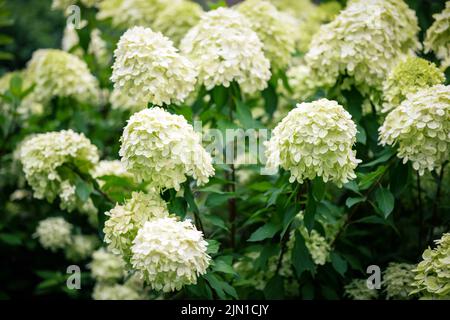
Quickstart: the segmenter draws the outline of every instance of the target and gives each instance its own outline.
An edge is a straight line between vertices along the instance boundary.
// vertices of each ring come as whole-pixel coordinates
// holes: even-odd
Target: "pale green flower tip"
[[[251,28],[250,23],[247,18],[235,10],[228,8],[219,8],[203,14],[198,24],[191,29],[182,40],[180,46],[181,51],[192,60],[199,70],[199,83],[203,84],[207,90],[222,85],[228,88],[233,81],[237,82],[244,93],[251,94],[265,89],[271,76],[270,67],[270,61],[264,56],[263,45],[257,35]]]
[[[409,57],[398,63],[396,67],[392,70],[384,84],[384,97],[383,112],[388,112],[399,105],[404,100],[408,94],[417,92],[420,89],[433,86],[438,84],[442,84],[445,80],[445,74],[433,63],[418,57]]]
[[[139,181],[144,181],[157,190],[174,188],[177,192],[181,188],[181,184],[187,180],[186,176],[190,176],[200,185],[207,183],[214,174],[211,155],[202,147],[200,136],[186,120],[183,116],[171,114],[163,109],[156,107],[150,109],[146,109],[136,113],[131,116],[121,138],[121,147],[119,153],[126,168]]]
[[[40,221],[37,227],[34,235],[38,240],[43,247],[52,251],[56,251],[60,249],[64,249],[71,245],[72,239],[71,234],[73,227],[74,226],[61,217],[52,217]]]
[[[150,28],[134,27],[125,32],[121,37],[114,53],[115,59],[111,78],[115,89],[121,91],[134,99],[138,105],[145,107],[149,103],[159,106],[182,103],[195,88],[197,72],[193,64],[185,57],[179,54],[171,41],[160,33],[153,32]]]
[[[295,50],[294,43],[294,39],[293,35],[295,30],[295,25],[283,17],[277,9],[269,1],[253,0],[248,0],[237,6],[237,10],[247,18],[250,23],[251,28],[255,31],[262,42],[264,46],[264,53],[271,63],[272,70],[284,69],[289,63],[292,55]]]
[[[360,161],[356,157],[356,152],[352,148],[356,141],[356,126],[348,112],[334,100],[321,99],[313,102],[299,104],[274,128],[271,139],[266,144],[267,167],[274,168],[280,166],[291,173],[290,182],[296,181],[300,183],[307,179],[312,180],[319,175],[326,182],[330,181],[340,187],[357,176],[354,171]]]
[[[443,163],[449,159],[450,141],[450,86],[438,85],[421,89],[414,93],[408,94],[405,100],[397,107],[388,114],[383,124],[379,129],[380,134],[379,138],[382,145],[397,145],[398,149],[397,156],[402,159],[404,163],[411,161],[413,169],[417,171],[420,175],[424,174],[426,170],[431,171],[440,169]]]
[[[108,244],[108,248],[114,253],[122,255],[127,261],[131,254],[131,245],[138,231],[143,225],[147,221],[152,219],[165,217],[169,215],[167,205],[157,193],[150,193],[146,194],[141,192],[133,192],[132,197],[124,202],[123,206],[118,204],[112,209],[104,214],[109,217],[106,222],[103,230],[105,234],[104,241]]]
[[[207,243],[203,238],[203,234],[194,227],[189,220],[179,221],[173,217],[164,217],[147,221],[139,231],[133,241],[131,263],[134,269],[138,271],[143,277],[148,285],[155,290],[159,291],[168,292],[179,290],[185,285],[196,284],[198,276],[205,274],[211,259],[206,252],[207,248]]]

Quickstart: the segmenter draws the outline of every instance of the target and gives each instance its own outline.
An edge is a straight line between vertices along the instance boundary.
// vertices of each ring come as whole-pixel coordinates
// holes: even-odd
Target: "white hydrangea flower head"
[[[37,227],[34,235],[39,241],[42,246],[43,247],[52,251],[56,251],[60,249],[63,249],[70,245],[71,245],[71,233],[74,226],[68,222],[61,217],[52,217],[40,221]]]
[[[329,181],[333,182],[339,187],[356,177],[354,170],[360,161],[356,157],[356,152],[352,148],[356,141],[356,126],[348,112],[335,101],[321,99],[313,102],[298,104],[273,130],[271,139],[266,144],[267,168],[276,168],[280,166],[291,173],[290,182],[296,181],[302,184],[305,179],[313,180],[316,176],[322,177],[325,182]]]
[[[423,88],[441,84],[445,81],[445,74],[437,68],[435,64],[424,59],[416,57],[409,57],[406,59],[398,63],[396,67],[391,71],[383,86],[384,101],[383,108],[383,112],[387,112],[398,106],[406,97],[410,93],[414,93]]]
[[[48,102],[53,96],[64,97],[70,97],[79,101],[96,103],[98,102],[100,93],[97,79],[91,74],[86,63],[75,55],[56,49],[41,49],[34,52],[32,57],[27,66],[27,74],[35,85],[34,94],[39,102]]]
[[[146,221],[157,218],[161,218],[169,216],[167,205],[158,193],[150,193],[146,194],[141,192],[133,192],[132,197],[124,202],[126,204],[116,206],[108,212],[104,214],[109,217],[105,224],[103,229],[105,236],[104,240],[108,245],[109,250],[114,253],[122,255],[125,259],[129,258],[131,252],[130,249],[133,241],[137,234],[139,229],[143,226]]]
[[[92,297],[95,300],[143,300],[144,298],[139,292],[128,286],[121,284],[107,284],[100,282],[95,285],[93,290]]]
[[[100,243],[99,239],[94,235],[85,235],[80,234],[72,236],[71,244],[65,248],[65,255],[68,260],[76,262],[84,260],[91,256]]]
[[[348,3],[347,7],[331,22],[321,26],[320,30],[316,33],[305,56],[305,60],[312,70],[312,77],[317,78],[324,88],[330,88],[334,86],[339,78],[343,78],[342,90],[355,85],[362,94],[369,97],[377,104],[379,103],[383,81],[398,59],[416,49],[421,48],[416,36],[419,30],[417,19],[413,10],[409,9],[403,0],[355,0]]]
[[[445,8],[441,13],[433,15],[433,17],[435,20],[431,26],[427,31],[425,41],[424,40],[425,53],[432,51],[434,52],[437,58],[441,60],[441,68],[444,70],[450,66],[450,1],[447,1]]]
[[[280,11],[289,13],[292,16],[301,21],[305,20],[315,9],[315,6],[312,1],[308,0],[269,0]]]
[[[105,248],[101,248],[92,253],[92,261],[89,265],[91,271],[91,275],[96,281],[107,282],[115,282],[121,279],[126,273],[126,265],[124,261],[120,256],[107,251]]]
[[[142,27],[134,27],[125,32],[121,37],[114,53],[115,60],[113,66],[113,71],[111,79],[114,83],[115,89],[125,92],[130,96],[135,97],[139,104],[145,106],[149,103],[160,106],[175,103],[182,103],[195,88],[197,73],[196,69],[192,63],[185,57],[179,54],[171,41],[160,33],[153,32],[151,29]]]
[[[16,111],[20,119],[27,119],[29,116],[34,115],[42,114],[44,109],[42,104],[36,101],[36,98],[33,90],[22,100],[19,106],[17,106]],[[6,72],[4,75],[0,77],[0,94],[5,94],[8,89],[9,91],[11,79],[15,76],[19,76],[22,80],[22,89],[26,90],[32,86],[32,84],[29,78],[24,71]],[[0,111],[3,113],[10,113],[12,110],[12,105],[4,100],[5,99],[0,99]]]
[[[71,130],[63,130],[58,132],[52,132],[37,134],[25,141],[21,146],[19,152],[19,158],[22,164],[27,181],[34,191],[34,197],[41,199],[46,199],[51,203],[59,194],[61,201],[61,207],[64,209],[72,210],[80,204],[75,201],[75,189],[72,182],[60,174],[59,169],[65,165],[75,166],[81,173],[87,173],[94,168],[98,161],[98,149],[81,133],[76,133]]]
[[[251,29],[249,21],[242,15],[234,10],[226,8],[219,8],[204,14],[198,24],[191,29],[183,39],[180,46],[182,52],[192,59],[199,69],[199,81],[209,90],[216,86],[222,85],[228,87],[232,81],[236,81],[244,93],[253,93],[262,90],[267,87],[267,83],[271,76],[269,60],[264,56],[263,45],[255,32]]]
[[[377,299],[378,295],[378,293],[377,289],[370,289],[367,285],[367,280],[365,279],[354,279],[348,284],[344,287],[345,291],[345,296],[353,300],[373,300]]]
[[[139,103],[138,99],[135,97],[129,96],[127,93],[115,88],[114,88],[111,93],[109,97],[109,101],[111,104],[112,109],[115,109],[123,111],[127,111],[131,113],[131,114],[142,110],[148,107],[147,105],[143,105]]]
[[[96,178],[100,186],[105,182],[98,178],[106,176],[114,176],[124,178],[132,178],[132,176],[126,169],[123,163],[119,160],[102,160],[94,168],[91,173],[92,177]]]
[[[441,239],[435,241],[437,245],[437,247],[433,249],[428,248],[423,253],[422,257],[423,259],[414,270],[415,276],[413,285],[416,289],[411,294],[418,293],[433,299],[450,299],[450,233],[446,233],[442,235]]]
[[[186,0],[179,0],[181,1],[176,1],[172,4],[167,6],[164,10],[162,10],[152,25],[153,29],[162,33],[173,41],[176,46],[178,46],[181,40],[191,28],[198,23],[203,13],[202,7],[198,4],[194,2]]]
[[[255,31],[262,42],[264,46],[264,54],[270,61],[272,70],[277,70],[284,69],[289,63],[292,55],[295,49],[294,44],[294,39],[292,35],[295,30],[295,26],[288,20],[284,19],[284,15],[279,12],[270,2],[259,0],[247,0],[237,6],[237,10],[247,18],[250,23],[251,28]]]
[[[416,266],[406,263],[389,263],[388,267],[387,267],[383,273],[383,281],[382,283],[385,288],[386,294],[387,299],[404,300],[408,300],[413,297],[409,294],[414,288],[413,284],[414,280],[414,274],[413,270]]]
[[[99,10],[97,14],[97,19],[102,20],[111,19],[112,24],[114,27],[127,28],[138,26],[151,27],[159,14],[165,7],[170,5],[174,0],[102,0],[97,6]]]
[[[133,242],[132,251],[133,255],[131,261],[133,268],[139,271],[150,286],[155,290],[166,292],[170,292],[175,290],[179,290],[185,285],[196,284],[198,275],[205,274],[210,262],[210,256],[206,253],[207,247],[207,243],[203,238],[202,233],[195,228],[189,220],[177,221],[177,219],[172,217],[167,217],[147,221],[139,231]]]
[[[279,81],[279,85],[280,91],[284,93],[287,96],[298,101],[305,101],[312,97],[313,97],[320,85],[311,75],[311,69],[301,60],[290,66],[286,72],[286,76],[289,85],[292,90],[292,93],[287,92],[281,79]]]
[[[98,64],[102,66],[106,66],[110,62],[111,58],[106,41],[102,39],[101,31],[96,28],[91,31],[90,38],[90,42],[88,48],[88,53],[93,55],[98,63]]]
[[[186,175],[192,177],[201,185],[208,182],[210,176],[215,175],[210,154],[202,147],[200,134],[196,133],[192,127],[183,116],[171,114],[161,108],[156,107],[143,110],[132,115],[127,124],[121,138],[121,147],[119,152],[122,161],[129,172],[133,174],[138,181],[145,181],[158,190],[174,188],[179,191],[180,185],[187,180]]]
[[[398,145],[397,157],[403,159],[403,164],[410,160],[414,169],[422,176],[426,170],[430,171],[439,170],[442,164],[449,159],[450,141],[450,86],[437,85],[432,87],[422,89],[413,94],[409,94],[405,100],[396,108],[388,114],[383,124],[379,129],[380,136],[379,137],[381,145]]]

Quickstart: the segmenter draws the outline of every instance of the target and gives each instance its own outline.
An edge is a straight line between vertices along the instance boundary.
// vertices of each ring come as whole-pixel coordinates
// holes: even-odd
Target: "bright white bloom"
[[[100,242],[97,236],[93,235],[78,235],[73,235],[70,245],[65,248],[65,255],[67,259],[75,262],[82,261],[91,256],[95,249],[99,246]]]
[[[279,12],[270,2],[259,0],[246,0],[236,8],[237,10],[245,16],[250,23],[251,27],[257,34],[259,38],[263,43],[264,47],[264,54],[271,61],[272,70],[284,69],[288,64],[295,49],[293,35],[295,26],[288,20],[284,19],[284,15]]]
[[[190,221],[177,221],[176,218],[167,217],[149,221],[139,230],[137,235],[133,242],[131,263],[135,269],[141,272],[145,280],[153,289],[168,292],[181,289],[185,285],[196,284],[198,275],[205,274],[210,262],[210,258],[206,251],[207,247],[207,243],[203,238],[202,233],[195,228]]]
[[[101,35],[101,31],[96,28],[91,31],[90,38],[90,42],[88,48],[88,53],[93,55],[98,63],[102,66],[107,66],[111,58],[108,49],[106,41],[102,39]]]
[[[365,279],[354,279],[348,284],[344,287],[345,291],[345,296],[346,296],[353,300],[373,300],[377,299],[378,295],[378,290],[374,288],[370,289],[367,285],[367,280]]]
[[[407,300],[413,298],[409,294],[414,288],[413,284],[414,280],[414,274],[413,270],[415,267],[415,265],[404,263],[390,263],[389,265],[383,273],[383,285],[385,288],[387,299],[403,300]]]
[[[35,232],[34,237],[38,238],[39,242],[43,247],[52,251],[56,251],[59,249],[63,249],[71,244],[71,232],[73,228],[72,224],[68,222],[61,217],[52,217],[40,221],[37,227]]]
[[[181,40],[191,28],[197,24],[203,12],[202,6],[194,2],[186,0],[181,0],[179,1],[174,1],[174,3],[169,5],[163,10],[160,13],[152,25],[152,27],[155,31],[159,31],[172,40],[178,46]]]
[[[151,27],[153,22],[154,22],[159,14],[166,6],[171,5],[172,0],[102,0],[97,6],[99,10],[97,17],[98,20],[112,19],[112,25],[116,27],[127,28],[137,26],[142,26]]]
[[[133,241],[139,229],[143,226],[145,222],[155,218],[161,218],[169,215],[166,203],[162,199],[157,193],[153,193],[145,194],[141,192],[133,192],[132,197],[126,201],[124,205],[117,205],[108,212],[104,213],[109,217],[105,224],[104,229],[105,237],[104,241],[109,244],[108,248],[114,253],[121,254],[127,259],[130,255],[130,249]]]
[[[298,104],[273,130],[271,139],[266,144],[267,167],[274,168],[280,166],[291,173],[290,182],[297,181],[302,184],[304,179],[313,179],[319,175],[325,182],[331,181],[340,186],[355,178],[354,170],[360,161],[356,157],[356,151],[351,149],[356,141],[356,126],[348,112],[336,102],[325,99],[321,99],[313,102]]]
[[[109,252],[102,247],[93,253],[92,257],[92,261],[89,265],[91,270],[91,274],[94,279],[98,281],[110,282],[114,282],[121,279],[125,274],[125,263],[122,258],[118,255]]]
[[[416,92],[423,88],[443,83],[445,79],[445,74],[437,68],[435,64],[421,58],[415,57],[409,57],[403,61],[399,62],[397,66],[391,71],[383,86],[383,91],[385,103],[383,105],[383,112],[387,112],[396,107],[406,98],[407,94]]]
[[[427,31],[426,36],[424,43],[425,51],[427,53],[433,51],[437,57],[441,60],[441,66],[443,70],[450,66],[450,1],[447,1],[445,9],[441,13],[433,15],[435,21]]]
[[[178,191],[181,184],[187,180],[186,175],[191,176],[196,180],[198,185],[208,182],[210,176],[215,175],[211,157],[201,145],[201,137],[186,120],[183,116],[171,114],[163,109],[156,107],[150,109],[146,109],[136,113],[131,116],[121,138],[121,148],[119,153],[126,168],[131,173],[140,181],[145,181],[157,189],[174,188]]]
[[[403,159],[403,162],[411,161],[414,169],[418,171],[420,175],[424,174],[425,170],[439,170],[442,164],[449,159],[450,141],[450,86],[437,85],[432,87],[422,89],[413,94],[408,95],[406,99],[396,108],[388,114],[383,124],[379,129],[380,135],[380,143],[383,145],[392,145],[397,144],[398,148],[397,156]]]
[[[406,54],[420,47],[416,35],[419,30],[415,13],[401,0],[355,0],[348,3],[347,7],[331,22],[322,26],[319,31],[315,34],[305,57],[306,62],[312,71],[311,75],[326,88],[332,88],[340,77],[344,77],[341,88],[346,89],[354,84],[362,94],[370,97],[373,102],[378,103],[382,89],[382,84],[388,73],[395,65],[397,59]]]
[[[255,32],[251,29],[250,24],[244,16],[234,10],[225,8],[220,8],[204,14],[198,24],[190,30],[181,43],[181,51],[190,57],[199,68],[199,80],[209,90],[216,86],[222,85],[228,87],[232,81],[236,81],[244,93],[252,93],[262,90],[267,87],[267,83],[271,76],[269,60],[264,56],[262,43]]]
[[[95,300],[140,300],[145,299],[139,292],[128,286],[120,284],[106,284],[100,282],[95,285],[93,290],[92,297]]]
[[[126,169],[123,164],[120,160],[102,160],[97,164],[95,168],[92,172],[92,176],[95,178],[99,178],[105,176],[114,176],[127,178],[131,178],[132,176]]]
[[[46,199],[51,203],[59,194],[61,201],[61,207],[70,211],[76,207],[80,207],[83,203],[76,203],[74,181],[71,181],[69,176],[61,170],[63,167],[72,166],[76,167],[81,173],[87,173],[95,166],[98,161],[98,149],[82,134],[75,133],[71,130],[64,130],[59,132],[51,132],[38,134],[26,140],[20,147],[19,156],[27,180],[34,192],[34,196],[39,199]]]
[[[186,58],[179,54],[171,41],[160,33],[155,33],[150,28],[134,27],[123,34],[118,43],[117,48],[114,53],[115,59],[111,79],[114,83],[115,89],[125,92],[130,96],[135,98],[140,105],[145,106],[149,103],[160,106],[164,104],[168,105],[172,103],[182,103],[194,89],[197,73],[192,63]]]
[[[41,49],[34,52],[32,58],[29,62],[27,68],[27,74],[35,85],[34,94],[37,100],[43,102],[48,102],[53,96],[66,97],[70,97],[79,101],[86,102],[97,102],[99,98],[99,89],[97,80],[90,72],[86,63],[74,55],[60,50],[52,49]]]
[[[424,251],[422,256],[423,260],[417,265],[416,269],[413,270],[415,274],[415,281],[413,285],[416,289],[411,293],[420,293],[432,299],[450,299],[450,233],[446,233],[438,240],[436,240],[437,247],[433,249],[429,248]]]

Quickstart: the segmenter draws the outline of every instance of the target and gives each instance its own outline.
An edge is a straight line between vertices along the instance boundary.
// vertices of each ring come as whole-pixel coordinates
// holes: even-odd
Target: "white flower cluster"
[[[279,12],[270,2],[258,0],[247,0],[238,6],[237,10],[247,18],[250,23],[251,28],[256,32],[259,38],[263,42],[265,55],[270,61],[272,70],[284,69],[288,64],[295,49],[293,35],[295,26],[289,22],[289,20],[284,19],[284,15]]]
[[[344,77],[342,89],[355,85],[361,93],[370,97],[372,101],[378,103],[382,89],[382,83],[398,58],[411,51],[419,48],[420,44],[416,37],[419,29],[415,13],[401,0],[355,0],[348,3],[347,7],[331,22],[322,26],[315,35],[310,45],[309,50],[305,57],[306,62],[311,69],[311,76],[316,78],[322,87],[332,88],[340,77]]]
[[[121,257],[110,252],[103,248],[101,248],[92,253],[92,261],[89,265],[91,272],[92,277],[96,280],[100,282],[115,282],[120,279],[126,274],[125,263]]]
[[[156,19],[158,15],[169,4],[174,0],[102,0],[97,6],[99,10],[97,14],[97,19],[102,20],[111,19],[114,27],[127,28],[137,26],[143,26],[150,27]]]
[[[201,137],[186,120],[183,116],[172,114],[158,107],[150,108],[134,114],[130,118],[121,138],[121,147],[119,153],[126,168],[131,173],[140,181],[145,181],[157,189],[174,188],[178,191],[182,183],[186,181],[186,175],[191,176],[196,179],[198,185],[208,182],[210,176],[215,175],[211,157],[201,145]]]
[[[305,178],[312,180],[319,175],[325,182],[331,181],[340,186],[355,178],[354,170],[360,161],[356,157],[356,151],[351,149],[356,141],[356,126],[348,112],[336,102],[325,99],[321,99],[313,102],[298,104],[274,129],[270,140],[266,144],[267,167],[274,168],[280,166],[291,173],[290,182],[297,181],[302,184]]]
[[[424,59],[416,57],[409,57],[398,63],[396,67],[391,71],[383,86],[383,93],[385,102],[383,104],[383,112],[388,112],[396,107],[406,98],[407,94],[413,93],[423,88],[443,83],[445,79],[445,75],[436,66],[436,65]]]
[[[79,1],[75,0],[52,0],[52,7],[51,5],[52,10],[59,10],[66,11],[68,7],[77,3]],[[102,0],[79,0],[84,6],[88,7],[92,7]]]
[[[367,282],[366,279],[353,279],[351,282],[344,287],[345,291],[345,296],[353,300],[373,300],[377,299],[378,295],[378,291],[375,288],[371,289],[367,286]]]
[[[121,37],[114,53],[115,59],[111,79],[114,83],[114,88],[122,91],[135,98],[140,105],[145,106],[149,103],[160,106],[164,104],[168,105],[172,103],[182,103],[194,89],[197,73],[193,64],[186,58],[178,53],[172,42],[160,33],[155,33],[151,29],[142,27],[134,27],[125,32]]]
[[[100,66],[107,66],[111,58],[108,49],[106,41],[102,39],[101,32],[99,29],[96,28],[91,31],[90,38],[90,42],[88,48],[88,53],[93,55]]]
[[[396,108],[388,114],[383,124],[379,129],[380,135],[380,143],[383,145],[398,145],[398,151],[397,156],[403,159],[403,162],[411,161],[414,169],[418,171],[420,175],[424,174],[425,170],[433,171],[438,170],[445,161],[449,159],[450,141],[450,86],[437,85],[432,87],[422,89],[413,94],[408,95],[406,99]]]
[[[64,249],[71,244],[71,233],[74,226],[68,222],[61,217],[50,217],[52,218],[47,218],[39,222],[34,235],[39,241],[42,246],[43,247],[52,251],[56,251],[59,249]]]
[[[413,284],[414,280],[414,274],[413,270],[415,267],[415,265],[404,263],[390,263],[386,269],[383,274],[383,286],[385,287],[386,295],[386,299],[404,300],[408,300],[413,297],[409,294],[414,288]]]
[[[156,31],[161,32],[175,43],[178,46],[181,40],[191,28],[197,24],[203,14],[203,10],[201,6],[194,2],[186,0],[176,0],[159,13],[151,27]]]
[[[157,218],[162,218],[169,215],[166,203],[162,199],[157,193],[151,193],[145,194],[141,192],[133,192],[131,199],[129,199],[122,205],[116,205],[111,211],[104,213],[109,217],[106,222],[103,230],[105,234],[104,240],[108,245],[109,250],[114,253],[122,255],[127,261],[130,255],[130,247],[139,229],[143,226],[146,221]]]
[[[97,236],[93,235],[85,235],[79,234],[77,235],[73,235],[71,241],[70,245],[65,248],[65,255],[68,260],[76,262],[84,260],[92,255],[96,248],[99,246],[100,242]]]
[[[131,178],[133,176],[129,173],[128,173],[122,162],[119,160],[101,160],[95,167],[91,172],[93,177],[95,178],[99,178],[105,176],[114,176],[127,178]]]
[[[48,102],[53,96],[64,97],[70,97],[82,102],[90,102],[97,103],[99,98],[99,88],[97,79],[91,74],[86,63],[74,55],[60,50],[52,49],[41,49],[34,52],[32,58],[29,62],[27,68],[27,74],[35,85],[34,94],[38,102]]]
[[[142,300],[145,298],[139,292],[132,288],[124,284],[111,284],[99,282],[95,285],[93,290],[92,297],[95,300]]]
[[[244,93],[253,93],[264,89],[271,75],[269,60],[264,56],[263,45],[256,33],[252,30],[248,21],[243,15],[231,9],[221,8],[204,13],[199,23],[190,30],[180,43],[181,51],[192,59],[199,69],[199,81],[209,90],[216,86],[222,85],[228,87],[232,81],[236,81]]]
[[[427,53],[433,51],[437,57],[441,60],[441,65],[442,69],[447,69],[450,65],[450,1],[447,1],[445,9],[441,13],[433,15],[435,21],[427,31],[426,36],[424,43],[425,51]]]
[[[127,93],[117,89],[113,89],[109,97],[109,101],[111,104],[112,109],[118,109],[116,110],[127,111],[131,113],[131,114],[141,110],[147,108],[147,105],[143,105],[138,102],[136,98],[136,97],[129,96]]]
[[[63,130],[58,132],[51,132],[38,134],[26,140],[21,146],[19,152],[19,158],[22,164],[26,179],[34,192],[34,196],[39,199],[46,198],[50,203],[59,195],[61,200],[61,208],[71,211],[77,207],[81,208],[83,204],[76,199],[74,181],[61,170],[64,166],[75,166],[81,173],[87,173],[98,163],[98,149],[82,134],[76,133],[71,130]]]
[[[141,272],[144,278],[150,285],[153,289],[168,292],[181,289],[183,285],[196,284],[197,280],[197,276],[204,274],[209,265],[210,259],[209,255],[206,253],[207,243],[203,238],[202,233],[195,228],[190,221],[177,221],[176,218],[168,217],[147,221],[144,225],[138,232],[131,249],[133,254],[131,261],[133,267]]]

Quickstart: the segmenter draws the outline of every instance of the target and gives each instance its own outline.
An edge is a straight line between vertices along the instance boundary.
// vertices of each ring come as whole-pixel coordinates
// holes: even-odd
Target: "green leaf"
[[[332,264],[332,265],[337,272],[342,276],[344,276],[344,275],[347,270],[348,266],[346,260],[343,259],[338,253],[334,252],[332,252],[330,256]]]
[[[295,205],[293,205],[288,208],[287,209],[283,216],[283,227],[282,231],[281,236],[282,238],[288,229],[291,223],[294,219],[298,212],[298,207]]]
[[[89,199],[91,192],[92,194],[93,188],[92,183],[89,183],[81,179],[78,179],[76,184],[76,188],[75,192],[80,201],[85,202]]]
[[[257,231],[253,232],[248,240],[250,242],[254,242],[263,240],[268,238],[272,238],[280,229],[280,226],[270,222],[255,230]]]
[[[207,253],[211,255],[217,254],[217,251],[218,253],[220,247],[220,243],[217,241],[212,239],[208,239],[207,242],[208,243],[207,248]]]
[[[250,110],[248,106],[243,102],[239,100],[235,99],[236,109],[236,116],[239,121],[244,128],[255,128],[255,122],[253,118]]]
[[[215,291],[220,299],[226,299],[226,294],[225,294],[223,286],[220,280],[215,275],[211,273],[206,273],[208,274],[203,275],[203,279],[204,277]]]
[[[265,102],[265,109],[267,113],[268,113],[271,117],[277,108],[278,100],[278,96],[276,93],[276,91],[273,86],[269,85],[266,89],[262,91],[262,95]]]
[[[212,215],[204,215],[203,217],[213,225],[222,229],[226,231],[230,230],[229,229],[226,225],[224,220],[220,217],[216,215],[214,215],[210,214]]]
[[[369,188],[384,174],[387,168],[387,167],[383,165],[379,167],[374,171],[367,174],[358,173],[359,178],[360,176],[359,186],[360,190],[365,190]]]
[[[221,260],[217,260],[219,261],[215,261],[213,268],[214,271],[219,272],[225,273],[227,274],[231,274],[235,275],[236,273],[232,266],[228,264],[225,261]]]
[[[386,219],[389,215],[390,215],[394,208],[395,199],[392,193],[386,188],[381,187],[376,190],[375,195],[375,201],[378,208],[380,209]]]
[[[322,200],[325,194],[326,186],[326,184],[321,177],[316,177],[312,182],[312,188],[313,188],[312,192],[315,199],[316,200],[319,202]]]
[[[12,94],[16,97],[20,97],[22,90],[22,78],[18,75],[17,74],[13,76],[10,81],[10,90]]]
[[[367,141],[367,137],[365,129],[359,124],[357,124],[357,129],[356,140],[357,142],[362,144],[365,145]]]
[[[1,241],[11,246],[17,246],[22,244],[22,239],[20,235],[13,233],[1,233],[0,236],[0,241]]]
[[[387,148],[387,152],[383,152],[383,153],[380,157],[365,164],[360,165],[360,167],[371,167],[381,163],[383,163],[390,159],[393,155],[394,154],[392,150],[388,149]]]
[[[358,185],[356,181],[354,180],[353,180],[349,182],[345,184],[344,183],[344,188],[352,191],[356,193],[360,194]]]
[[[173,196],[168,204],[169,212],[175,213],[178,216],[183,219],[186,215],[187,211],[187,201],[183,198],[174,196],[174,198]]]
[[[363,202],[366,200],[366,197],[350,197],[346,199],[346,203],[345,203],[348,208],[350,208],[354,205],[358,203]]]
[[[228,200],[232,198],[234,194],[232,193],[225,193],[219,194],[221,193],[213,193],[209,194],[206,200],[205,205],[210,208],[220,206],[227,202]]]
[[[263,182],[259,182],[251,184],[248,188],[252,190],[260,192],[264,192],[272,188],[273,184],[267,181],[261,181]]]
[[[356,122],[358,123],[362,116],[362,104],[364,99],[363,97],[356,88],[352,87],[353,88],[349,91],[343,91],[344,96],[347,100],[347,108],[348,112],[352,115],[352,119]]]
[[[298,230],[296,230],[295,235],[295,241],[294,248],[292,252],[292,262],[296,271],[298,277],[300,277],[304,271],[309,271],[313,272],[315,269],[315,265],[309,252],[306,246],[304,238]]]
[[[222,108],[225,105],[227,97],[227,88],[226,88],[223,86],[216,86],[212,91],[212,97],[215,104],[218,109]]]
[[[271,300],[279,300],[284,299],[284,281],[282,277],[278,275],[275,275],[275,276],[271,278],[264,289],[264,294],[266,299]]]
[[[313,195],[313,190],[310,190],[313,188],[309,188],[308,193],[308,198],[305,211],[304,218],[304,222],[305,226],[309,232],[313,229],[315,220],[315,216],[317,209],[317,203]]]
[[[391,191],[394,195],[398,197],[405,189],[408,185],[410,179],[411,167],[409,163],[405,164],[398,160],[398,164],[390,170],[390,185],[389,187]]]
[[[225,292],[226,293],[230,296],[236,299],[239,299],[239,297],[235,289],[231,285],[224,281],[221,282],[222,288]]]
[[[280,248],[278,244],[270,243],[265,245],[264,245],[258,258],[256,259],[255,264],[255,268],[258,270],[265,269],[268,259],[275,255],[279,252]]]

